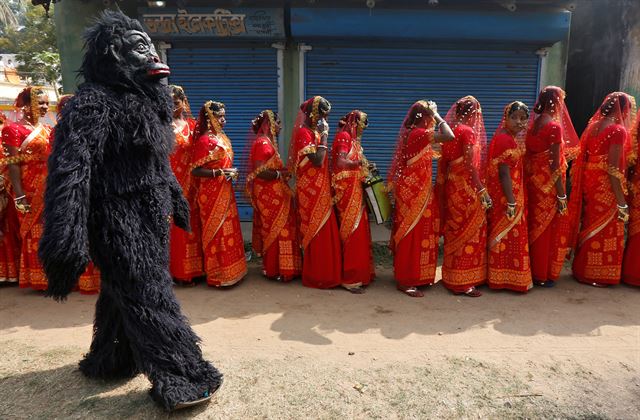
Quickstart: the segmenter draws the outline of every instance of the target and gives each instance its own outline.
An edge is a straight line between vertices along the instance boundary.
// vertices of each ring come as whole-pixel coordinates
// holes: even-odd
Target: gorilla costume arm
[[[100,106],[99,93],[94,91],[75,96],[63,110],[56,128],[52,151],[48,161],[48,172],[43,216],[44,228],[39,248],[39,257],[48,278],[48,289],[46,295],[62,301],[74,288],[89,262],[89,239],[87,222],[90,204],[89,194],[92,160],[91,147],[102,143],[106,137],[108,128],[107,107]]]

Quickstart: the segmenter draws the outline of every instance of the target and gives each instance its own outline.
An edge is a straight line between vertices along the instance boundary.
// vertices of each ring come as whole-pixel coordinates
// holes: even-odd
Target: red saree
[[[17,213],[13,204],[13,197],[10,193],[11,188],[8,173],[5,166],[3,169],[0,163],[1,172],[0,173],[0,283],[7,282],[17,283],[20,260],[20,242],[19,225]]]
[[[630,210],[630,218],[628,228],[628,241],[626,247],[623,261],[622,276],[622,281],[633,286],[640,286],[640,165],[636,161],[629,183],[629,194],[628,203]]]
[[[336,136],[332,145],[332,157],[334,161],[332,173],[332,184],[334,192],[334,199],[340,222],[340,238],[342,242],[343,255],[342,264],[342,283],[346,288],[368,285],[375,276],[373,257],[371,249],[371,237],[369,221],[363,194],[362,182],[366,176],[366,172],[363,167],[356,169],[338,169],[335,162],[339,154],[346,153],[348,160],[366,162],[360,142],[357,138],[355,139],[346,131],[341,131]]]
[[[247,177],[247,191],[254,209],[254,220],[252,244],[255,252],[263,257],[263,267],[264,275],[269,278],[280,278],[285,282],[301,275],[302,263],[295,213],[292,203],[292,192],[286,181],[282,179],[268,180],[257,178],[258,174],[266,169],[282,170],[284,166],[279,154],[270,139],[265,134],[255,139],[251,149],[251,171]],[[258,167],[257,162],[265,162]]]
[[[557,197],[555,185],[558,178],[562,178],[562,183],[566,185],[566,176],[567,164],[565,156],[562,127],[558,122],[551,121],[534,133],[532,127],[526,134],[525,175],[528,197],[528,220],[531,266],[533,277],[536,281],[545,282],[549,280],[556,281],[559,277],[569,246],[568,241],[567,222],[568,214],[561,215],[557,210]],[[560,167],[552,173],[550,165],[552,159],[550,147],[554,144],[558,144],[560,148]]]
[[[410,131],[402,148],[402,176],[397,177],[393,190],[395,199],[394,220],[390,246],[394,254],[394,276],[399,287],[406,288],[434,284],[438,249],[438,239],[436,233],[439,229],[439,212],[432,186],[432,161],[435,154],[431,147],[434,132],[432,128],[415,128]]]
[[[246,275],[247,271],[242,234],[232,183],[223,176],[218,176],[214,178],[200,178],[195,181],[198,208],[202,233],[202,246],[204,257],[204,268],[207,278],[207,283],[211,286],[229,286],[238,282]],[[214,135],[210,131],[198,138],[195,144],[191,168],[202,167],[208,169],[232,168],[233,153],[230,141],[224,133]]]
[[[489,160],[487,168],[487,189],[494,202],[493,208],[489,211],[488,224],[488,274],[487,283],[491,289],[507,289],[519,292],[527,292],[532,286],[532,278],[530,266],[527,224],[525,208],[525,191],[523,181],[523,152],[518,146],[512,135],[500,132],[493,137],[490,147]],[[509,166],[513,191],[516,201],[516,214],[514,220],[509,220],[506,215],[507,201],[500,182],[499,169],[500,163]]]
[[[575,257],[573,263],[573,275],[581,282],[590,284],[595,283],[606,285],[611,285],[620,283],[624,244],[624,223],[617,218],[617,204],[608,175],[616,173],[624,186],[623,172],[625,164],[621,162],[619,169],[613,173],[608,164],[609,146],[614,145],[625,145],[627,134],[625,127],[619,124],[610,124],[598,134],[588,136],[581,141],[584,149],[574,166],[580,177],[572,194],[576,194],[576,199],[581,199],[581,224],[578,236]]]
[[[193,131],[195,127],[195,120],[189,118],[186,124],[181,128],[174,126],[176,141],[175,149],[170,158],[171,166],[176,177],[191,208],[191,233],[186,232],[172,224],[170,229],[170,271],[173,278],[179,281],[188,283],[194,278],[203,274],[202,246],[200,242],[200,226],[197,206],[190,169],[191,165],[192,143]]]
[[[303,252],[302,282],[306,287],[321,288],[331,288],[341,285],[342,267],[342,254],[340,238],[337,221],[333,208],[328,163],[329,159],[325,157],[321,167],[315,167],[306,155],[315,152],[320,140],[319,134],[303,126],[297,129],[292,140],[294,144],[295,162],[293,166],[296,178],[296,200],[299,214],[301,241]]]
[[[624,256],[622,272],[622,280],[626,283],[635,286],[640,286],[640,167],[636,164],[633,174],[629,182],[629,199],[628,204],[630,208],[630,218],[628,228],[628,240]]]
[[[439,182],[444,182],[443,190],[444,194],[437,194],[443,201],[442,206],[443,212],[442,216],[444,240],[444,257],[442,269],[442,279],[446,288],[456,293],[463,293],[472,287],[485,283],[487,275],[486,254],[486,232],[487,228],[485,212],[478,194],[475,190],[471,174],[470,166],[474,162],[467,162],[464,153],[464,147],[477,147],[477,140],[472,128],[463,124],[457,124],[454,129],[455,140],[442,145],[442,156],[439,168]]]
[[[47,126],[39,125],[33,130],[18,124],[13,124],[3,129],[3,141],[5,145],[19,147],[19,157],[24,159],[21,164],[22,178],[22,186],[27,199],[31,206],[31,211],[25,214],[19,214],[21,245],[21,253],[19,275],[19,284],[21,288],[32,288],[36,290],[47,290],[47,284],[46,277],[37,255],[38,246],[42,231],[42,224],[41,219],[47,170],[46,162],[50,151],[49,137],[51,129]]]

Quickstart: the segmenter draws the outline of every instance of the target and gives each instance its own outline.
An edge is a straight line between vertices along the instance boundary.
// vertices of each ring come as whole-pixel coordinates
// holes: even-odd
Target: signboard
[[[160,8],[146,8],[140,10],[140,19],[148,34],[152,37],[158,39],[166,38],[170,39],[181,38],[232,38],[279,39],[285,37],[284,24],[284,9],[270,8],[239,8],[235,9],[213,8],[172,9]]]

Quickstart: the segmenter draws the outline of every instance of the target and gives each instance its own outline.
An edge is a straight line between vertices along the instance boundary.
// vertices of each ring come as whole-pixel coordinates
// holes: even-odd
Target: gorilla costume
[[[189,230],[189,208],[168,162],[175,138],[171,127],[172,103],[168,88],[159,82],[169,74],[169,68],[161,63],[149,38],[138,21],[129,18],[120,12],[106,11],[85,33],[85,54],[80,72],[85,81],[63,110],[55,132],[45,196],[44,229],[39,254],[49,281],[48,295],[60,301],[70,293],[91,259],[101,270],[101,292],[97,300],[92,345],[78,367],[89,378],[128,378],[143,372],[152,381],[151,397],[168,410],[205,401],[221,386],[222,376],[203,356],[198,344],[199,340],[182,314],[172,289],[172,281],[168,268],[169,217],[181,228]]]

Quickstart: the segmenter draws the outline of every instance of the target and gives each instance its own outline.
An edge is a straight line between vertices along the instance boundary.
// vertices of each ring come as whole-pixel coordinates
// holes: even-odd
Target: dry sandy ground
[[[175,290],[197,333],[202,337],[204,353],[225,373],[225,385],[212,405],[168,415],[155,407],[147,395],[149,383],[142,375],[129,382],[97,382],[84,379],[75,366],[90,342],[94,297],[75,294],[64,304],[57,304],[33,292],[0,286],[0,418],[149,418],[182,417],[239,419],[256,418],[586,418],[640,418],[640,290],[622,286],[604,290],[581,285],[566,277],[555,289],[535,289],[526,295],[487,291],[479,300],[449,295],[440,284],[426,291],[425,299],[412,299],[394,291],[390,270],[379,269],[379,280],[362,295],[352,295],[343,290],[323,291],[303,288],[300,283],[278,284],[261,279],[254,264],[249,277],[232,290],[217,290],[202,286]]]

